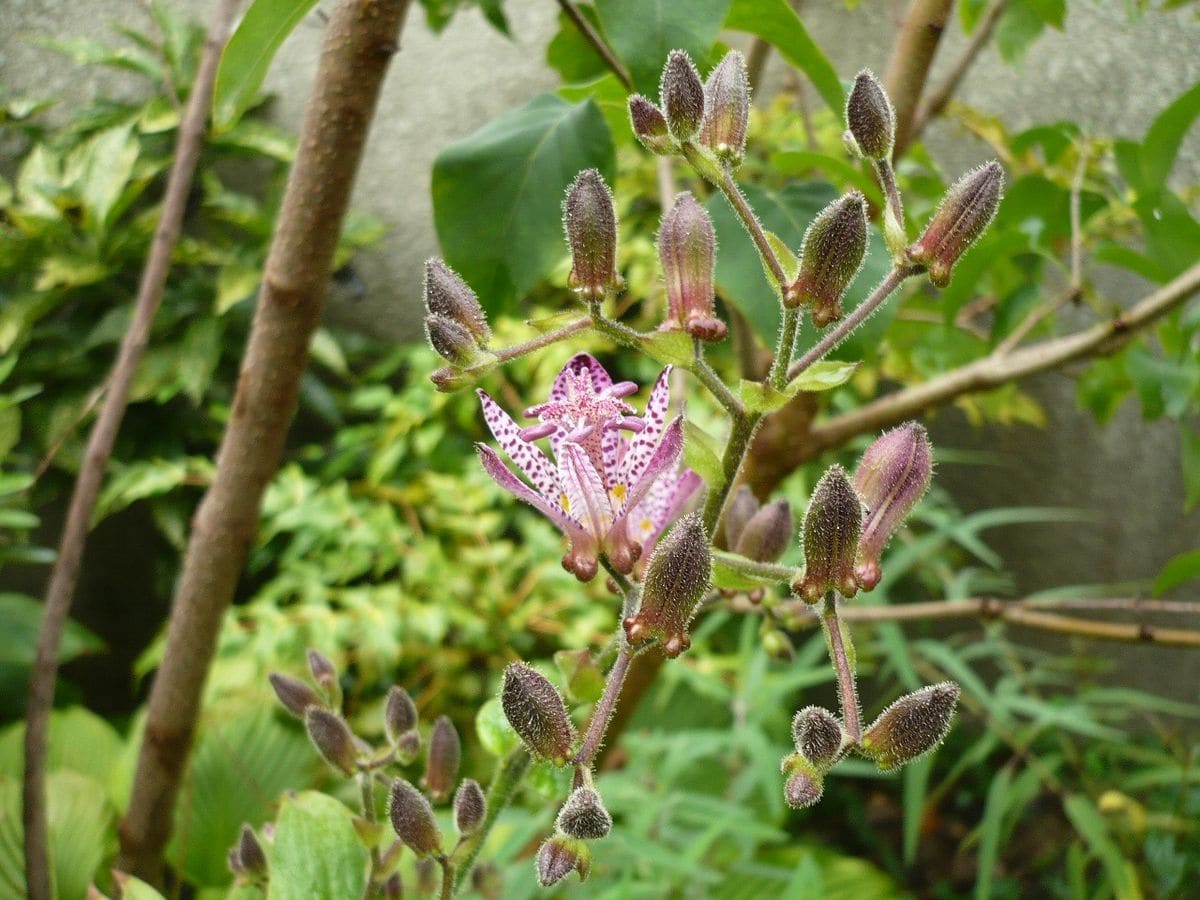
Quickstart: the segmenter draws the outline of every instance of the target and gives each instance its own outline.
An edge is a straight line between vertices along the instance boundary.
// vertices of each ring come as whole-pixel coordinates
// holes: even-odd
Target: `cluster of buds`
[[[423,297],[426,310],[425,325],[427,338],[431,346],[449,365],[437,371],[430,377],[439,390],[451,391],[470,383],[472,379],[464,370],[486,368],[494,364],[495,358],[487,348],[491,333],[485,314],[476,295],[469,285],[441,259],[434,258],[427,261],[424,274]]]
[[[657,641],[666,657],[675,658],[691,646],[688,626],[709,586],[711,578],[711,551],[709,539],[699,513],[691,513],[681,518],[655,548],[645,575],[638,610],[622,623],[630,646],[638,647]]]
[[[822,797],[824,776],[834,764],[842,758],[853,743],[838,720],[833,714],[821,707],[809,706],[797,712],[792,721],[792,734],[795,752],[782,759],[781,770],[786,775],[785,788],[785,799],[792,808],[799,809],[814,805]]]
[[[669,314],[660,328],[664,330],[682,329],[695,338],[706,341],[720,341],[725,337],[727,330],[725,323],[715,317],[714,286],[716,251],[715,231],[709,214],[696,200],[690,192],[683,192],[677,196],[671,209],[664,215],[658,237],[658,246],[666,287]]]
[[[785,551],[794,531],[792,511],[789,501],[779,500],[762,505],[747,485],[741,485],[730,502],[723,519],[723,530],[726,547],[740,555],[758,562],[773,562],[779,559]]]

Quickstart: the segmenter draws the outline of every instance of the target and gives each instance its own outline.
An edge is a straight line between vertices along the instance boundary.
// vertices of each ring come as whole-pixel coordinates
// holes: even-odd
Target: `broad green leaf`
[[[446,260],[467,280],[491,313],[510,309],[518,297],[545,278],[566,253],[561,224],[561,202],[564,191],[578,172],[591,166],[611,175],[614,165],[613,145],[606,122],[595,104],[589,101],[571,105],[552,95],[539,95],[524,106],[494,119],[474,134],[444,149],[435,160],[432,182],[435,225]]]
[[[253,296],[257,290],[261,277],[260,267],[245,264],[239,261],[234,261],[222,267],[218,272],[216,284],[216,295],[214,309],[216,315],[221,316],[236,304]]]
[[[1003,59],[1012,66],[1020,63],[1029,47],[1043,31],[1047,21],[1034,7],[1035,0],[1012,0],[1006,11],[1001,16],[996,27],[993,39]]]
[[[673,365],[686,368],[692,364],[694,357],[694,340],[685,332],[680,330],[653,331],[644,337],[641,343],[642,349],[655,360],[663,365]]]
[[[82,66],[100,65],[130,71],[141,75],[157,83],[163,74],[160,61],[144,50],[131,47],[113,47],[96,40],[82,37],[54,38],[36,38],[38,45],[62,54],[75,63]]]
[[[213,120],[215,129],[220,132],[231,128],[255,100],[273,58],[283,41],[316,3],[316,0],[253,0],[223,51],[217,73],[213,99]]]
[[[1060,30],[1064,27],[1066,14],[1066,0],[1023,0],[1023,2],[1047,24]]]
[[[730,5],[730,0],[596,0],[595,7],[601,25],[610,45],[629,70],[637,91],[651,98],[657,98],[661,74],[670,52],[677,49],[684,50],[698,63],[706,57],[716,40]]]
[[[1088,797],[1078,794],[1067,795],[1063,802],[1064,810],[1076,830],[1084,840],[1090,850],[1099,858],[1117,900],[1140,900],[1142,895],[1132,862],[1125,858],[1118,845],[1109,835],[1104,818]]]
[[[590,81],[574,84],[563,85],[556,91],[556,95],[572,105],[590,100],[598,106],[608,126],[613,143],[618,147],[636,145],[636,139],[633,133],[628,110],[628,93],[616,76],[610,72]]]
[[[1139,154],[1143,178],[1143,187],[1151,189],[1158,189],[1164,186],[1173,167],[1181,144],[1200,112],[1200,81],[1176,99],[1159,114],[1147,132]]]
[[[168,493],[188,481],[206,482],[211,477],[213,469],[211,461],[205,457],[187,457],[179,459],[165,460],[159,459],[136,462],[117,468],[104,485],[96,505],[92,522],[93,526],[104,519],[138,501]]]
[[[791,64],[804,72],[832,112],[840,119],[844,112],[845,96],[841,82],[832,64],[809,34],[806,28],[788,0],[734,0],[724,25],[731,30],[748,32],[766,40]]]
[[[1200,256],[1200,225],[1187,206],[1174,192],[1165,189],[1140,196],[1134,205],[1145,232],[1145,248],[1147,256],[1170,278],[1180,274],[1195,263]]]
[[[697,472],[712,490],[724,483],[724,477],[721,461],[721,452],[717,441],[710,435],[689,419],[684,421],[684,461],[687,466]]]
[[[749,410],[766,413],[779,409],[800,392],[813,392],[829,390],[845,383],[858,366],[857,362],[843,362],[832,360],[821,360],[811,366],[780,392],[757,381],[741,380],[738,392]]]
[[[123,760],[125,745],[123,738],[103,719],[83,707],[75,706],[67,709],[52,711],[49,719],[46,764],[47,772],[70,771],[90,777],[108,788],[106,794],[115,802],[124,802],[128,798],[116,797],[116,770]],[[0,733],[0,774],[20,781],[23,771],[25,725],[24,721],[15,723]]]
[[[609,71],[606,65],[565,12],[560,12],[557,19],[558,29],[546,48],[546,63],[557,71],[564,83],[592,81]],[[578,11],[594,26],[598,26],[598,17],[594,6],[586,3],[577,4]]]
[[[79,156],[68,161],[70,167],[78,166],[77,188],[86,216],[87,223],[95,232],[103,232],[109,223],[110,216],[129,181],[138,158],[140,147],[131,123],[123,126],[107,129],[95,135],[77,149]]]
[[[488,753],[497,758],[503,758],[520,744],[520,739],[506,719],[500,703],[496,697],[492,697],[480,707],[475,720],[476,732],[481,744]]]
[[[301,900],[305,898],[350,898],[362,896],[366,886],[369,853],[359,840],[352,821],[353,815],[347,807],[329,796],[313,791],[306,791],[284,800],[276,822],[275,840],[268,850],[271,876],[267,896],[273,900]]]
[[[0,621],[4,621],[4,628],[0,630],[0,663],[28,666],[32,663],[42,616],[42,605],[34,599],[22,594],[10,592],[0,592]],[[104,649],[104,642],[75,621],[69,621],[59,651],[60,663],[84,654],[98,652]]]

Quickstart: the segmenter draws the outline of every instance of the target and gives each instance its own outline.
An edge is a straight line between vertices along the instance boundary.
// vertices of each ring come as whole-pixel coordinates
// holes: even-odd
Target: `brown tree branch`
[[[89,526],[103,478],[127,405],[131,383],[148,344],[153,320],[162,300],[172,251],[180,235],[188,195],[205,135],[218,62],[239,3],[235,0],[222,0],[216,11],[203,49],[196,76],[176,140],[174,161],[169,173],[160,216],[140,282],[132,316],[107,383],[104,402],[90,432],[83,460],[75,483],[45,597],[45,608],[31,672],[26,720],[23,797],[24,856],[28,896],[34,900],[51,900],[52,887],[48,853],[45,785],[45,760],[49,713],[53,702],[60,643],[78,582]]]
[[[225,610],[230,602],[257,529],[261,496],[278,467],[307,360],[310,339],[321,317],[335,249],[383,79],[410,0],[341,0],[327,23],[321,58],[273,240],[229,420],[217,457],[214,479],[197,512],[173,604],[163,660],[154,681],[129,811],[121,825],[121,868],[146,880],[161,882],[163,850],[169,838],[176,797],[196,725],[202,689]]]
[[[895,109],[896,123],[895,158],[901,157],[910,142],[916,113],[931,65],[951,11],[952,0],[912,0],[902,22],[894,44],[885,79],[886,89]]]
[[[632,91],[634,87],[632,79],[628,71],[612,49],[578,8],[572,0],[558,0],[559,5],[580,33],[605,64],[613,73],[627,91]]]

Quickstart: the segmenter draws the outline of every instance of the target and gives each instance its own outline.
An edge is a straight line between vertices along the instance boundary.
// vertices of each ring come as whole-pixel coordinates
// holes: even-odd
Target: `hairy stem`
[[[443,853],[439,855],[437,859],[442,871],[442,877],[440,895],[440,900],[451,900],[454,894],[455,886],[455,868],[452,864],[449,856]]]
[[[754,433],[761,419],[761,415],[754,413],[748,413],[744,415],[732,417],[730,433],[722,460],[723,481],[719,486],[710,486],[703,510],[703,523],[710,537],[714,536],[726,501],[735,481]]]
[[[787,283],[788,279],[778,258],[768,240],[765,232],[733,177],[729,168],[725,166],[722,179],[716,185],[726,197],[753,241],[764,263],[771,273],[778,287],[782,291]]]
[[[471,870],[491,830],[502,812],[511,802],[532,761],[528,752],[523,746],[519,746],[498,763],[497,769],[488,790],[485,818],[479,829],[469,840],[465,857],[456,865],[455,882],[460,886],[468,883]]]
[[[764,381],[776,390],[783,390],[786,386],[788,379],[787,375],[791,361],[800,319],[800,307],[784,308],[778,344],[774,358],[767,376]]]
[[[551,345],[591,327],[593,323],[591,317],[581,317],[563,326],[533,338],[528,341],[495,351],[496,358],[502,362],[507,362]]]
[[[773,580],[785,584],[790,584],[801,571],[789,566],[752,560],[738,554],[721,550],[712,550],[713,558],[729,568],[750,576]]]
[[[608,675],[603,692],[593,712],[581,746],[573,761],[577,769],[590,767],[603,742],[609,723],[616,708],[620,695],[633,655],[627,644],[622,641],[618,654]]]
[[[701,383],[726,411],[729,415],[734,417],[744,415],[745,411],[744,406],[738,398],[729,388],[704,357],[702,341],[696,340],[694,361],[691,370]]]
[[[847,646],[848,640],[839,621],[837,605],[838,598],[836,593],[831,591],[826,596],[822,613],[822,622],[825,629],[831,659],[836,669],[839,698],[841,703],[844,726],[854,744],[861,743],[862,733],[859,704],[855,676],[850,657],[851,648]]]

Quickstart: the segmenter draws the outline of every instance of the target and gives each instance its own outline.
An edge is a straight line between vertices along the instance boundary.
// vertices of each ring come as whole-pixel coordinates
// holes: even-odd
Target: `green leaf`
[[[935,759],[934,754],[929,754],[911,763],[904,767],[902,794],[903,820],[903,858],[906,866],[910,867],[915,863],[928,794],[928,784]]]
[[[0,664],[13,664],[27,667],[32,664],[42,616],[42,605],[34,599],[22,594],[10,592],[0,592],[0,620],[6,624],[0,631]],[[68,621],[59,652],[59,661],[64,662],[88,653],[101,652],[105,647],[104,642],[87,629],[73,621]]]
[[[1012,769],[1008,766],[1003,766],[992,780],[987,793],[983,818],[980,827],[980,839],[978,851],[977,878],[974,895],[977,900],[988,900],[992,895],[991,891],[993,872],[998,856],[1002,835],[1002,831],[1012,777]]]
[[[1073,794],[1066,797],[1063,802],[1064,810],[1072,824],[1090,849],[1100,860],[1117,900],[1140,900],[1142,895],[1132,863],[1123,856],[1118,846],[1109,835],[1104,819],[1088,797],[1078,794]]]
[[[1159,189],[1164,186],[1173,167],[1180,147],[1191,126],[1200,114],[1200,82],[1197,82],[1161,112],[1147,131],[1139,155],[1143,179],[1141,189]]]
[[[274,900],[287,900],[316,897],[349,898],[362,896],[366,885],[369,853],[359,840],[352,821],[353,815],[347,807],[330,797],[314,791],[306,791],[284,800],[276,822],[275,840],[268,850],[271,874],[268,897]]]
[[[788,0],[734,0],[725,22],[725,28],[751,33],[767,41],[791,64],[804,72],[839,121],[844,112],[845,98],[841,82],[834,67],[810,35]]]
[[[738,393],[749,410],[765,414],[780,408],[802,391],[813,392],[829,390],[845,383],[858,366],[857,362],[841,362],[833,360],[822,360],[814,364],[789,384],[782,392],[756,381],[741,380]]]
[[[1045,18],[1033,7],[1031,0],[1013,0],[998,21],[994,34],[994,41],[1003,59],[1011,65],[1016,65],[1021,61],[1029,47],[1043,31],[1046,24]]]
[[[133,124],[107,129],[98,133],[78,148],[79,158],[72,157],[69,162],[79,166],[78,191],[90,227],[97,232],[103,232],[108,225],[111,216],[132,175],[140,150],[140,145],[133,133]]]
[[[608,174],[614,169],[614,150],[607,125],[597,106],[589,101],[573,105],[549,94],[536,97],[524,106],[494,119],[474,134],[444,149],[435,160],[432,182],[435,225],[446,260],[470,283],[489,312],[511,309],[516,299],[548,275],[566,253],[561,224],[561,202],[564,191],[579,171],[593,166]]]
[[[694,357],[694,340],[685,332],[680,330],[653,331],[644,336],[641,342],[642,349],[656,361],[663,365],[673,365],[686,368],[692,364]]]
[[[109,789],[105,792],[114,802],[124,803],[127,798],[117,796],[117,770],[125,756],[125,743],[120,734],[106,721],[83,707],[74,706],[67,709],[51,711],[45,763],[48,772],[69,771],[90,777]],[[25,725],[23,721],[9,726],[0,736],[0,775],[20,780],[23,772]]]
[[[549,66],[558,72],[564,83],[589,81],[600,77],[608,71],[608,67],[564,11],[558,14],[558,30],[547,46],[546,61]],[[598,26],[598,17],[595,9],[591,4],[577,4],[578,11],[594,26]]]
[[[317,0],[253,0],[226,46],[219,64],[213,96],[213,127],[220,132],[231,128],[255,100],[273,57],[284,40],[315,4]]]
[[[596,0],[595,7],[604,33],[610,45],[629,70],[636,90],[652,98],[657,97],[661,75],[670,51],[678,49],[686,51],[698,63],[706,57],[716,40],[730,5],[730,0]]]
[[[1200,500],[1200,432],[1194,431],[1187,427],[1182,427],[1180,431],[1181,441],[1181,459],[1183,478],[1185,489],[1185,510],[1192,510]]]
[[[502,758],[518,746],[520,739],[507,720],[497,697],[493,697],[481,706],[476,716],[475,727],[480,743],[488,753],[497,758]]]
[[[778,580],[763,578],[749,574],[729,564],[719,557],[714,555],[712,567],[712,583],[714,587],[722,589],[747,591],[766,586],[773,586],[778,584]]]
[[[767,242],[777,257],[788,282],[794,281],[799,273],[800,261],[782,239],[772,231],[766,230],[765,235]],[[767,277],[771,277],[769,271]]]
[[[121,900],[165,900],[164,896],[151,886],[142,880],[129,876],[123,876],[121,880]]]
[[[721,450],[716,440],[692,421],[684,419],[684,461],[687,466],[695,471],[712,489],[724,484],[724,476],[721,461]]]
[[[815,170],[835,178],[838,183],[857,189],[863,193],[873,205],[882,206],[884,202],[883,194],[877,182],[866,174],[861,168],[848,161],[843,157],[833,156],[813,151],[790,150],[772,153],[769,161],[772,169],[779,175],[807,175]]]

